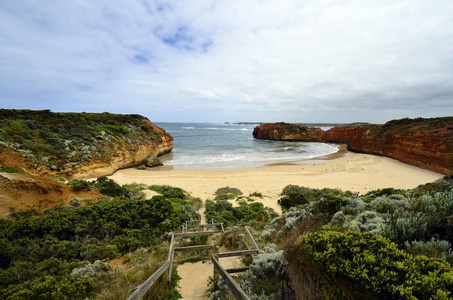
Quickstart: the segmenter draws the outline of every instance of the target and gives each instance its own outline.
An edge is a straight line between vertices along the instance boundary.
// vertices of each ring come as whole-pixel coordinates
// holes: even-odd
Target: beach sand
[[[279,164],[251,169],[231,170],[183,170],[173,169],[164,166],[146,170],[127,169],[118,171],[110,177],[121,184],[132,183],[138,183],[164,185],[169,185],[182,188],[194,196],[205,200],[214,198],[214,193],[218,188],[227,186],[239,188],[246,196],[254,192],[259,192],[263,194],[264,198],[257,200],[281,213],[281,209],[277,202],[284,187],[290,184],[314,188],[335,188],[357,192],[363,194],[375,189],[391,187],[402,189],[409,189],[414,188],[421,184],[432,182],[443,177],[443,175],[405,164],[393,159],[379,156],[346,152],[344,145],[338,153],[324,157],[292,164]],[[212,273],[212,262],[203,263],[193,264],[189,263],[177,267],[182,279],[180,283],[180,290],[185,299],[207,299],[207,279]]]
[[[256,168],[235,170],[194,170],[172,169],[166,166],[145,170],[129,169],[119,170],[110,177],[120,184],[137,183],[164,185],[169,185],[182,188],[195,197],[199,197],[203,200],[215,198],[214,194],[217,189],[226,186],[238,188],[247,196],[252,192],[261,192],[265,198],[258,200],[281,213],[280,207],[277,202],[284,187],[290,184],[314,188],[335,188],[356,192],[363,194],[375,189],[391,187],[402,189],[409,189],[414,188],[421,184],[432,182],[443,177],[443,175],[402,163],[396,160],[387,157],[349,152],[343,149],[338,153],[313,160],[308,160],[294,164],[279,164]]]

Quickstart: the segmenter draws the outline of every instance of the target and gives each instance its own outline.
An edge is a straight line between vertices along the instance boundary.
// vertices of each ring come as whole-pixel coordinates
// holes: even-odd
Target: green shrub
[[[353,281],[363,289],[387,299],[449,299],[453,294],[453,267],[444,260],[430,258],[423,256],[413,257],[400,249],[388,239],[369,233],[362,233],[354,231],[339,232],[330,227],[325,227],[322,231],[311,234],[305,237],[295,246],[303,256],[303,264],[307,264],[311,261],[325,269],[328,275],[334,278],[347,278]]]
[[[188,197],[188,193],[182,189],[177,187],[174,187],[166,185],[152,185],[147,187],[149,189],[158,193],[159,193],[163,196],[168,199],[170,198],[187,199]]]
[[[274,296],[273,299],[275,299],[282,294],[281,288],[282,286],[282,281],[286,279],[286,273],[284,263],[284,250],[276,251],[275,244],[269,244],[264,249],[265,252],[255,256],[249,268],[245,274],[241,276],[239,281],[241,288],[249,294],[254,295],[259,295]]]
[[[258,192],[255,191],[255,192],[249,194],[249,197],[253,197],[262,198],[264,197],[262,193]]]
[[[84,180],[75,179],[71,180],[67,183],[73,187],[73,189],[77,190],[90,189],[93,185],[89,182]]]
[[[283,208],[288,209],[291,207],[308,203],[309,200],[306,198],[306,194],[307,188],[296,186],[298,185],[287,185],[283,190],[281,195],[284,196],[278,200],[278,202]]]
[[[262,203],[252,203],[240,202],[239,206],[235,207],[229,202],[225,200],[216,200],[215,202],[210,200],[206,200],[205,205],[205,216],[209,223],[212,220],[217,223],[223,222],[225,226],[235,225],[246,224],[252,221],[257,222],[267,222],[269,219],[269,213],[266,209]]]
[[[240,190],[241,189],[225,186],[227,187],[218,188],[215,193],[215,195],[224,194],[235,194],[233,195],[239,196],[243,194]]]
[[[82,260],[94,261],[108,258],[112,259],[140,247],[157,245],[162,243],[163,234],[179,227],[188,213],[186,205],[175,205],[161,196],[155,196],[151,199],[139,201],[121,200],[113,200],[105,202],[95,202],[91,205],[82,206],[76,210],[66,211],[64,206],[53,214],[30,217],[26,216],[14,222],[0,219],[0,299],[84,299],[93,294],[94,284],[91,279],[70,277],[71,271],[75,268],[80,268]]]
[[[284,209],[288,209],[291,207],[304,204],[318,200],[324,197],[324,198],[333,196],[352,195],[352,193],[348,192],[344,193],[339,190],[326,188],[322,189],[313,189],[305,187],[301,187],[297,185],[287,185],[282,191],[281,195],[284,196],[277,201]]]

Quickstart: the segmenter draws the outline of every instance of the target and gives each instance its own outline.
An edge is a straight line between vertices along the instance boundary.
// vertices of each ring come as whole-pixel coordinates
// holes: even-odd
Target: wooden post
[[[174,234],[172,234],[170,242],[169,250],[168,259],[170,262],[169,268],[168,271],[168,285],[170,284],[172,271],[172,267],[174,256],[173,241],[174,243]]]
[[[235,244],[236,234],[233,233],[232,236],[232,242],[231,249],[234,249],[235,248]]]
[[[212,239],[212,235],[208,235],[208,245],[212,246],[213,244]],[[209,259],[212,255],[212,247],[208,249],[208,257]]]
[[[236,298],[232,292],[231,289],[228,289],[228,292],[229,300],[236,300]],[[232,276],[232,277],[238,284],[239,279],[238,276]]]
[[[214,277],[218,274],[215,264],[213,263],[213,275]],[[213,255],[212,254],[211,259],[213,261],[214,263],[214,258],[215,259],[219,260],[219,258]]]

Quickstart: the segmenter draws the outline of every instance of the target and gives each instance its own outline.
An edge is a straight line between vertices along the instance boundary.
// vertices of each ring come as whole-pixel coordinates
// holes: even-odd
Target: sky
[[[402,118],[453,116],[453,0],[414,0],[410,1],[388,0],[224,0],[220,1],[206,0],[153,1],[133,0],[9,0],[0,1],[0,108],[49,109],[56,112],[106,112],[144,115],[154,122],[322,122],[345,123],[361,121],[379,123]]]

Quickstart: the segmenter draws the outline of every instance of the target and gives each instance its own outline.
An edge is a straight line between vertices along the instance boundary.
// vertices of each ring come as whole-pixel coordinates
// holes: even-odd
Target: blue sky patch
[[[141,54],[137,54],[133,56],[133,61],[139,63],[146,63],[148,62],[148,58],[145,56]]]

